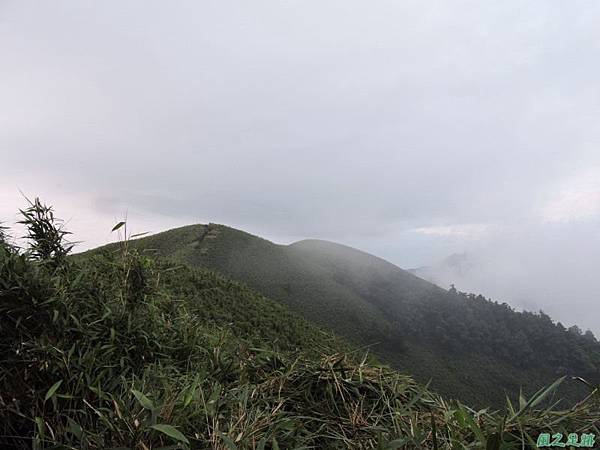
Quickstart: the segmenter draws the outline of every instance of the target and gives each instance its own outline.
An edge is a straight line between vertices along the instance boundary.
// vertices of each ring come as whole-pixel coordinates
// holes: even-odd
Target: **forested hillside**
[[[347,346],[291,312],[247,288],[211,272],[174,264],[170,261],[141,254],[127,241],[83,257],[70,258],[64,230],[56,225],[51,210],[36,200],[23,212],[29,243],[25,248],[15,246],[0,230],[0,449],[229,449],[275,450],[282,448],[365,449],[516,449],[534,445],[540,433],[578,431],[592,437],[600,417],[593,393],[567,412],[542,407],[563,380],[509,405],[504,414],[473,410],[458,402],[448,402],[406,376],[370,363],[355,350],[350,356],[339,352]]]
[[[135,248],[168,257],[179,262],[212,269],[249,285],[263,294],[288,306],[310,320],[334,331],[357,345],[366,346],[391,365],[413,375],[421,382],[432,380],[432,386],[441,393],[475,404],[503,407],[505,392],[515,397],[521,388],[530,393],[561,375],[578,376],[597,383],[600,370],[600,346],[593,338],[567,331],[543,313],[516,312],[507,305],[497,303],[476,295],[444,290],[411,274],[384,260],[348,247],[324,241],[308,240],[287,246],[277,245],[255,236],[222,225],[193,225],[132,241]],[[568,382],[560,394],[572,402],[585,390],[579,383]]]

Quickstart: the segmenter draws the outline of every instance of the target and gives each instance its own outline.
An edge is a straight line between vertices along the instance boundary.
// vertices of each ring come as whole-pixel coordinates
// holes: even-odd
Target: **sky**
[[[405,268],[433,264],[451,254],[466,252],[476,263],[457,288],[472,289],[516,307],[544,311],[567,325],[576,324],[600,334],[600,275],[600,2],[594,1],[327,1],[73,1],[39,2],[0,0],[0,220],[14,224],[17,210],[26,205],[23,194],[52,203],[74,233],[80,250],[115,240],[109,229],[126,215],[133,232],[155,232],[192,223],[221,222],[284,244],[310,237],[336,241],[371,252]]]

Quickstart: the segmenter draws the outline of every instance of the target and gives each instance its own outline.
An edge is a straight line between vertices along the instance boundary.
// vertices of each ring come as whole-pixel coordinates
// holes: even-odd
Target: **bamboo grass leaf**
[[[189,440],[178,430],[174,427],[170,425],[166,424],[158,424],[150,426],[150,428],[160,432],[180,442],[185,442],[183,443],[189,444]]]
[[[53,384],[47,392],[45,396],[44,401],[45,402],[52,398],[63,382],[63,380],[59,380],[59,381]]]

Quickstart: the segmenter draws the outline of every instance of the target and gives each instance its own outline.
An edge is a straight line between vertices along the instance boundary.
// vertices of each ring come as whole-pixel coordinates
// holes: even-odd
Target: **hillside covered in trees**
[[[560,376],[581,377],[594,384],[600,381],[600,345],[592,336],[565,329],[543,313],[517,312],[507,305],[488,300],[481,296],[442,289],[386,261],[355,249],[326,241],[306,240],[287,246],[277,244],[226,226],[210,224],[183,227],[132,241],[132,246],[149,254],[161,255],[177,262],[210,269],[248,285],[270,298],[282,303],[311,321],[346,338],[355,345],[365,346],[392,366],[410,374],[444,394],[480,406],[503,407],[506,393],[515,398],[521,390],[533,392]],[[569,381],[562,388],[560,395],[572,403],[586,391],[581,383]]]
[[[52,211],[36,200],[23,213],[28,232],[26,248],[15,246],[0,228],[0,410],[0,447],[20,449],[76,448],[81,449],[201,449],[357,448],[370,449],[448,449],[463,448],[516,449],[534,445],[541,432],[598,431],[593,425],[600,417],[593,392],[567,412],[543,407],[564,378],[527,399],[523,395],[502,414],[474,410],[456,401],[449,402],[407,377],[370,361],[357,350],[347,353],[347,345],[281,306],[246,287],[207,270],[176,265],[171,261],[141,254],[127,241],[82,258],[67,257],[71,246],[65,241],[66,232],[55,222]]]

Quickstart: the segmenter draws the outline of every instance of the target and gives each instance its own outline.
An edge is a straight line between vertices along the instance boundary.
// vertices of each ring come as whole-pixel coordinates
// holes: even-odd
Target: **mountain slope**
[[[232,228],[212,224],[188,226],[132,241],[131,245],[194,266],[209,268],[248,285],[270,298],[283,303],[312,321],[329,328],[358,345],[370,346],[373,352],[395,367],[412,374],[421,382],[432,380],[432,386],[441,393],[478,405],[503,405],[505,392],[515,397],[522,386],[529,393],[565,374],[584,377],[596,382],[600,361],[600,347],[598,343],[573,334],[557,326],[545,315],[515,312],[506,305],[488,301],[482,297],[444,290],[374,256],[342,245],[316,240],[303,241],[287,246],[278,245]],[[580,398],[585,389],[574,382],[565,386],[561,395],[570,400]]]

